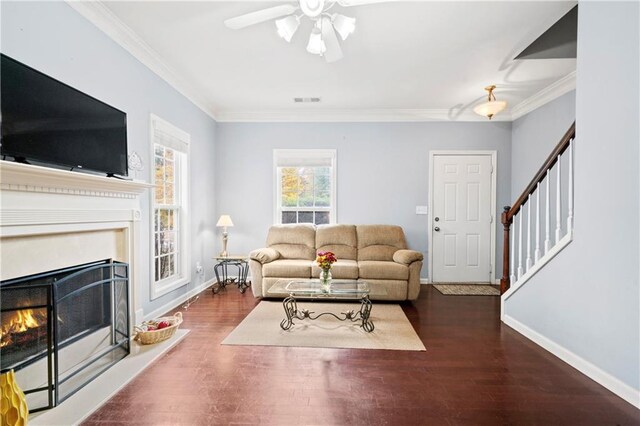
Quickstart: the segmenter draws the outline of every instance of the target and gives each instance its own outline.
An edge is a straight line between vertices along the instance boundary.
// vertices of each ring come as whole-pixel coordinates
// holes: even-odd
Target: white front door
[[[444,282],[461,282],[484,283],[490,282],[492,273],[491,258],[492,200],[492,155],[465,155],[433,154],[433,204],[431,221],[432,233],[432,279],[433,283]]]

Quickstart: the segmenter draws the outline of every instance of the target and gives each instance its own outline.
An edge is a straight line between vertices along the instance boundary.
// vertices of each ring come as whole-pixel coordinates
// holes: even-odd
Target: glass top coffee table
[[[290,279],[280,279],[268,290],[268,295],[275,296],[289,294],[283,301],[286,318],[281,321],[280,325],[283,330],[289,330],[294,324],[293,319],[303,320],[305,319],[314,320],[324,315],[329,315],[341,321],[359,322],[361,327],[368,332],[373,331],[375,327],[370,318],[372,306],[370,298],[371,290],[367,282],[352,280],[332,280],[330,286],[325,286],[317,279],[304,280]],[[352,310],[338,314],[331,312],[316,313],[305,309],[298,310],[297,299],[305,299],[314,300],[318,299],[339,300],[361,300],[360,311]],[[385,289],[380,289],[375,293],[376,295]]]

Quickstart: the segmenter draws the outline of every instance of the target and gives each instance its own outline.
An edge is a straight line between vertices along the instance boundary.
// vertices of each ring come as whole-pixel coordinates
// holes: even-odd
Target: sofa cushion
[[[292,225],[275,225],[270,228],[267,238],[267,246],[278,251],[281,259],[301,259],[312,260],[316,258],[315,241],[315,226],[311,224],[294,224]]]
[[[356,227],[358,246],[358,261],[393,261],[393,255],[398,250],[407,248],[404,232],[400,226],[388,225],[359,225]]]
[[[357,260],[357,238],[355,225],[319,225],[316,230],[316,239],[315,246],[317,251],[329,251],[334,253],[339,260],[346,259]]]
[[[311,278],[311,271],[312,261],[308,260],[292,259],[279,259],[272,262],[264,264],[262,272],[264,277],[296,278]]]
[[[407,280],[409,275],[409,270],[408,266],[390,261],[358,261],[359,271],[359,278],[364,279],[397,280]]]
[[[337,279],[357,279],[359,275],[359,268],[357,263],[355,260],[343,259],[339,258],[337,262],[332,265],[331,272],[332,278]],[[320,269],[314,261],[311,274],[313,278],[318,278],[320,273]]]

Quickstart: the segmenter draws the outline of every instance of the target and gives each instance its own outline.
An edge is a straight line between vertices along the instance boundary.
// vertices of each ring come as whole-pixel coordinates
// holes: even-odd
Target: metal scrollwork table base
[[[360,322],[360,327],[367,332],[372,332],[375,327],[373,322],[370,318],[372,304],[367,294],[361,298],[361,305],[359,311],[350,310],[339,314],[331,312],[322,312],[317,314],[313,311],[305,309],[299,310],[297,304],[295,297],[291,295],[283,300],[283,305],[285,312],[286,318],[281,321],[280,325],[283,330],[289,330],[295,324],[293,319],[303,320],[307,319],[314,320],[326,315],[332,316],[338,320],[343,321]]]
[[[237,285],[240,292],[243,293],[250,287],[251,283],[247,282],[247,278],[249,270],[248,262],[245,256],[222,256],[213,258],[218,262],[214,267],[216,279],[216,284],[213,285],[212,290],[214,294],[218,293],[228,285]],[[237,267],[238,273],[237,277],[229,277],[229,266]]]

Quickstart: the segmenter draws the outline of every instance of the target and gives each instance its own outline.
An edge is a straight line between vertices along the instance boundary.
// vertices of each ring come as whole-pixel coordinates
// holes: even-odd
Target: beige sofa
[[[333,265],[332,274],[333,279],[355,279],[368,282],[372,290],[371,299],[390,300],[416,300],[420,291],[420,273],[422,265],[423,255],[416,251],[408,250],[402,227],[389,225],[326,225],[296,224],[272,226],[268,233],[266,247],[251,252],[249,261],[252,279],[252,289],[255,297],[287,296],[268,294],[268,290],[280,279],[301,279],[318,278],[320,271],[314,260],[318,251],[330,251],[336,254],[338,261]],[[382,287],[386,291],[376,291]]]

